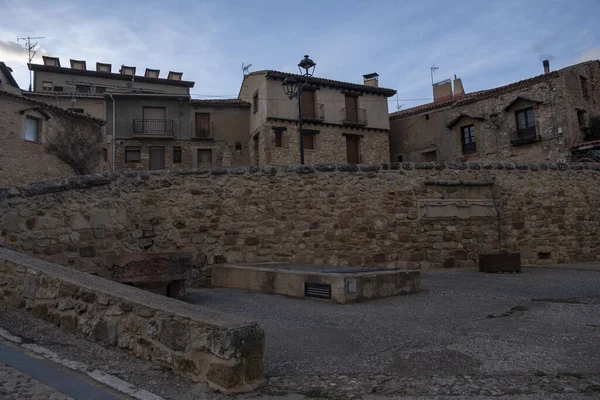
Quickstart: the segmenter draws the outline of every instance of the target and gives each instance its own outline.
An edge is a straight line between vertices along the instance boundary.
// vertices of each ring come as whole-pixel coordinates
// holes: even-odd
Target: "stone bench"
[[[40,260],[0,247],[0,303],[23,309],[37,317],[52,322],[66,331],[81,336],[105,346],[116,346],[139,357],[169,368],[196,381],[205,381],[212,387],[226,393],[250,391],[259,385],[263,377],[264,333],[257,323],[240,318],[141,290],[70,268]]]

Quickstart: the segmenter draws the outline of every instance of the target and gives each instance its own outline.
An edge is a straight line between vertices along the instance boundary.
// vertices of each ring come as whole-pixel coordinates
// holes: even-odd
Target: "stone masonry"
[[[504,163],[482,164],[405,163],[401,164],[287,166],[281,167],[182,170],[94,175],[39,183],[0,190],[0,221],[1,237],[7,247],[51,261],[89,271],[99,271],[106,255],[145,251],[185,251],[205,253],[208,264],[228,262],[286,262],[343,265],[383,266],[399,268],[469,267],[476,266],[479,253],[491,251],[497,247],[495,216],[467,214],[467,218],[424,218],[418,209],[424,200],[455,199],[457,204],[472,204],[491,199],[490,181],[504,206],[501,220],[504,248],[521,252],[523,265],[596,261],[600,242],[596,227],[600,221],[600,198],[596,182],[600,166],[593,164],[524,164]]]
[[[5,249],[0,248],[0,302],[26,311],[37,317],[53,323],[69,333],[75,334],[107,347],[115,347],[173,370],[196,381],[206,381],[212,387],[224,392],[237,392],[253,390],[262,381],[263,369],[264,335],[262,329],[254,322],[150,293],[68,268],[36,259]]]

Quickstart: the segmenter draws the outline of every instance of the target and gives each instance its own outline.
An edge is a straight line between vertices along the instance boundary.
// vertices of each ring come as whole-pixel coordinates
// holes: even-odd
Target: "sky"
[[[165,77],[169,70],[183,72],[183,79],[196,82],[191,91],[193,98],[237,97],[242,77],[242,64],[252,64],[250,71],[270,69],[297,73],[297,64],[307,53],[316,63],[315,76],[362,84],[362,74],[378,72],[380,86],[398,90],[397,98],[389,98],[389,111],[396,111],[398,104],[404,109],[432,101],[431,66],[437,65],[434,81],[460,76],[467,93],[494,87],[542,74],[542,59],[549,59],[552,70],[591,59],[600,59],[600,0],[475,1],[329,0],[273,1],[269,0],[167,1],[112,1],[54,1],[0,0],[0,60],[11,67],[21,88],[28,89],[27,52],[16,36],[43,36],[34,62],[41,63],[41,54],[59,57],[63,66],[69,66],[69,59],[85,59],[89,70],[98,62],[112,63],[114,72],[121,64],[137,66],[137,74],[143,74],[145,68],[161,69],[160,76]]]

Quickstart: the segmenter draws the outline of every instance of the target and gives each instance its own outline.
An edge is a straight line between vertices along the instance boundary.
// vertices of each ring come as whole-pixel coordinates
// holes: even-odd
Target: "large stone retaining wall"
[[[401,164],[295,166],[205,170],[179,170],[76,177],[0,190],[0,227],[5,246],[55,262],[91,271],[102,267],[104,255],[141,251],[192,251],[206,254],[208,263],[265,261],[349,265],[373,265],[403,268],[467,267],[476,265],[478,253],[491,251],[497,246],[496,221],[489,211],[493,209],[492,187],[504,208],[501,220],[504,246],[511,251],[520,250],[524,264],[585,262],[596,260],[599,248],[600,204],[600,164],[518,164],[508,163],[474,164],[405,163]]]
[[[0,248],[0,302],[23,309],[40,318],[56,324],[69,333],[74,333],[105,346],[116,346],[137,356],[170,368],[197,381],[206,381],[213,387],[225,392],[250,391],[262,381],[263,368],[264,332],[253,322],[150,293],[69,268],[47,262],[5,249]]]

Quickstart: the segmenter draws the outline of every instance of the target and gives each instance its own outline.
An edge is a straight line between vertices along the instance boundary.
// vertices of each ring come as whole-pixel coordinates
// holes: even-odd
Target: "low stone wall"
[[[595,234],[600,226],[600,164],[518,164],[506,162],[486,164],[403,163],[399,164],[329,165],[180,170],[93,175],[43,182],[0,190],[0,236],[6,247],[50,261],[88,271],[103,269],[105,255],[139,252],[179,251],[200,253],[199,259],[205,256],[208,264],[268,262],[365,266],[375,265],[398,268],[476,267],[479,253],[488,253],[498,247],[497,228],[492,191],[503,205],[501,225],[503,247],[510,251],[520,251],[523,265],[567,263],[596,261],[600,250],[600,235]]]
[[[0,302],[23,309],[39,318],[52,322],[67,332],[76,334],[105,346],[116,346],[137,356],[167,367],[196,381],[206,381],[211,386],[224,392],[236,392],[253,390],[261,382],[263,374],[264,334],[256,323],[150,293],[69,268],[39,260],[0,247]]]

